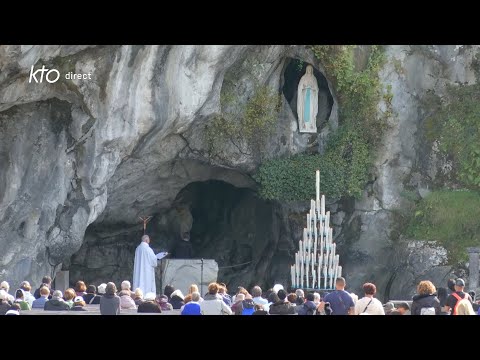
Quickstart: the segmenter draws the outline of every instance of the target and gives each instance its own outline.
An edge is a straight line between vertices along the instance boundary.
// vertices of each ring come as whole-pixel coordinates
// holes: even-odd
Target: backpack
[[[252,315],[255,310],[254,307],[250,308],[246,308],[244,307],[242,311],[241,315]]]
[[[464,308],[468,312],[467,314],[461,313],[461,315],[470,315],[470,312],[473,313],[473,309],[471,304],[469,300],[468,301],[468,296],[465,292],[464,298],[462,298],[455,292],[451,294],[457,299],[457,302],[453,310],[452,315],[459,315],[458,310],[459,308],[463,310]]]
[[[420,315],[436,315],[436,312],[434,307],[422,307],[420,311]]]

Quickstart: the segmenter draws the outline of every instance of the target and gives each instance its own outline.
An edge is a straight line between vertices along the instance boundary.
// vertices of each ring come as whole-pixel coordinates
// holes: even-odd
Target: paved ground
[[[45,311],[42,309],[33,309],[29,311],[21,311],[19,315],[101,315],[100,312],[99,305],[86,305],[85,307],[88,311]],[[154,313],[138,313],[136,309],[130,310],[121,310],[120,315],[180,315],[180,310],[164,311],[160,314]]]

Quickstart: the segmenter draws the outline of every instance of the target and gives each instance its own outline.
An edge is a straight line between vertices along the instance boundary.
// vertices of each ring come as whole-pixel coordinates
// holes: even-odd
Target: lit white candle
[[[324,264],[323,269],[324,284],[324,288],[326,289],[328,288],[327,285],[327,268]]]
[[[337,269],[338,274],[337,277],[341,277],[342,275],[342,266],[338,266],[338,271]]]
[[[303,288],[304,286],[304,266],[302,262],[300,270],[300,287]]]
[[[333,243],[332,246],[332,256],[335,257],[336,255],[336,243]]]
[[[295,287],[295,268],[292,264],[291,269],[291,286],[294,287]]]
[[[319,213],[320,207],[320,170],[316,170],[316,209]]]
[[[325,215],[325,195],[322,195],[321,198],[321,215]]]
[[[314,288],[315,288],[316,278],[316,273],[315,269],[312,269],[312,282],[311,287]]]
[[[307,230],[309,234],[311,231],[311,224],[310,217],[310,213],[308,213],[307,216]]]
[[[306,287],[309,288],[309,265],[307,261],[306,270]]]
[[[326,229],[329,229],[330,215],[330,211],[329,211],[324,215],[326,215],[325,226]]]

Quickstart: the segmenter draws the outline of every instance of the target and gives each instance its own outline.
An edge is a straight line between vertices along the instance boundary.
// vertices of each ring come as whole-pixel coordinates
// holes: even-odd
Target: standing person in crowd
[[[40,290],[40,298],[34,300],[32,305],[32,309],[35,308],[45,309],[44,308],[45,304],[48,300],[49,294],[50,296],[50,291],[48,287],[47,286],[43,286]]]
[[[144,300],[138,307],[137,312],[140,313],[161,313],[162,311],[159,306],[155,300],[155,294],[151,292],[146,294],[145,293]]]
[[[324,299],[319,306],[322,307],[325,302],[329,302],[332,311],[332,315],[355,315],[355,304],[352,298],[349,293],[345,291],[346,282],[343,277],[338,277],[335,282],[336,290],[326,295]]]
[[[224,301],[217,296],[218,292],[218,287],[219,287],[217,283],[210,283],[208,287],[208,293],[204,296],[204,301],[199,304],[201,309],[202,315],[232,315],[232,310],[226,305]]]
[[[383,307],[385,315],[391,315],[392,312],[396,310],[395,306],[393,302],[387,302],[387,303],[383,305]]]
[[[431,281],[421,281],[417,287],[417,295],[414,296],[412,300],[413,300],[411,307],[411,315],[440,315],[441,309],[440,302],[436,295],[436,289],[434,285]]]
[[[464,292],[465,282],[463,279],[459,278],[455,281],[454,289],[455,291],[450,294],[447,299],[445,307],[447,311],[448,312],[452,315],[457,315],[456,306],[458,302],[459,301],[465,298],[467,298],[470,302],[471,303],[473,302],[469,294],[468,294]]]
[[[120,298],[116,295],[117,291],[116,285],[112,282],[108,282],[106,288],[105,295],[101,297],[100,302],[100,311],[101,315],[120,315]]]
[[[321,297],[319,293],[318,292],[314,292],[314,302],[317,306],[319,305],[321,301]]]
[[[35,299],[37,299],[41,297],[40,290],[43,286],[47,286],[50,291],[50,295],[51,294],[53,293],[52,284],[52,280],[50,276],[44,276],[42,279],[42,284],[35,290],[34,295]],[[48,297],[51,298],[51,296]]]
[[[0,290],[4,290],[6,292],[7,296],[7,301],[10,301],[8,302],[13,303],[15,299],[13,295],[9,294],[10,285],[9,284],[7,281],[2,281],[0,284]]]
[[[227,292],[227,288],[225,284],[224,283],[220,283],[222,284],[219,284],[219,289],[218,293],[221,295],[222,299],[225,303],[227,306],[231,307],[232,303],[232,300],[230,296]]]
[[[287,300],[292,306],[296,307],[297,305],[296,300],[297,302],[297,295],[295,293],[291,293],[287,295]]]
[[[437,298],[439,299],[441,311],[440,310],[440,315],[449,315],[449,311],[448,313],[445,308],[447,297],[448,299],[448,292],[446,288],[442,287],[441,287],[437,289]]]
[[[31,309],[33,302],[35,299],[35,297],[31,294],[31,290],[32,288],[29,282],[27,281],[23,281],[20,286],[20,289],[23,290],[24,294],[24,300],[29,304],[30,308]]]
[[[240,315],[242,311],[242,304],[244,299],[245,301],[245,295],[242,293],[240,293],[235,296],[235,300],[236,302],[232,305],[231,309],[234,314],[236,315]]]
[[[377,299],[373,296],[376,294],[376,286],[372,283],[366,283],[362,285],[365,296],[361,299],[356,302],[355,307],[355,315],[365,314],[372,315],[385,315],[382,303]]]
[[[449,291],[449,295],[454,292],[455,292],[455,283],[456,283],[455,279],[448,279],[447,283],[447,287]]]

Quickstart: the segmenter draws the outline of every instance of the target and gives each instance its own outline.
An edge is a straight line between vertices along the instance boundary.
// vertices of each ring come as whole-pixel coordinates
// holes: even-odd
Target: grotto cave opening
[[[289,256],[280,246],[285,237],[278,204],[260,199],[255,190],[245,187],[237,187],[227,182],[219,180],[193,181],[180,190],[169,208],[158,211],[147,225],[147,232],[151,237],[151,246],[155,252],[173,250],[182,233],[189,232],[195,259],[215,259],[219,266],[218,281],[224,282],[232,290],[241,285],[249,288],[254,285],[269,286],[277,277],[278,269],[288,268]],[[72,286],[78,278],[97,285],[103,282],[113,281],[117,284],[124,280],[132,280],[134,252],[143,232],[141,221],[133,219],[134,224],[108,224],[100,222],[91,224],[86,232],[83,245],[63,267],[70,271],[70,282]],[[160,291],[158,283],[156,291]]]

